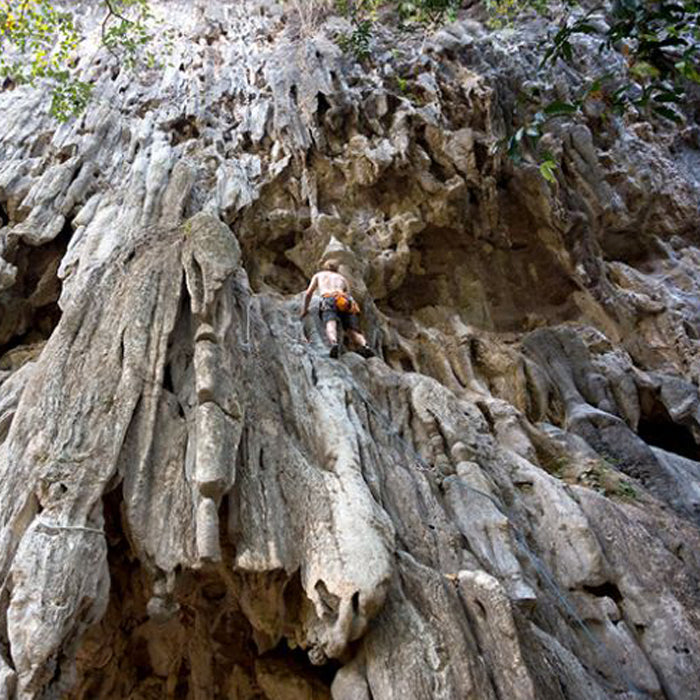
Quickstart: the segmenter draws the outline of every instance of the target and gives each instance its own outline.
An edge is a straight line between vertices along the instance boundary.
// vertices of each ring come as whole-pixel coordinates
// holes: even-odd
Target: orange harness
[[[335,292],[325,293],[321,296],[325,299],[333,299],[336,308],[339,312],[352,314],[355,315],[360,314],[360,308],[356,301],[349,295],[343,292],[337,291]]]

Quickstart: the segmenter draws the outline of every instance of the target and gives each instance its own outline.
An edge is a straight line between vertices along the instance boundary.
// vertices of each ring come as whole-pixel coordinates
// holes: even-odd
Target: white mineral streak
[[[169,697],[367,700],[696,697],[700,665],[700,449],[700,327],[698,126],[667,132],[634,118],[553,128],[546,145],[561,161],[553,187],[529,164],[516,169],[491,148],[504,133],[520,85],[534,79],[538,59],[528,32],[495,33],[466,18],[421,41],[380,35],[372,63],[362,66],[342,53],[332,36],[348,26],[268,2],[152,2],[176,37],[167,65],[130,74],[92,38],[81,48],[81,64],[96,86],[85,116],[59,126],[48,117],[44,95],[5,83],[0,100],[0,699]],[[353,281],[369,337],[380,357],[365,362],[352,352],[330,361],[314,312],[302,325],[298,294],[322,258],[336,257]],[[562,100],[580,75],[574,72],[542,90]],[[88,33],[102,20],[96,2],[78,8]],[[615,57],[590,53],[602,65]]]

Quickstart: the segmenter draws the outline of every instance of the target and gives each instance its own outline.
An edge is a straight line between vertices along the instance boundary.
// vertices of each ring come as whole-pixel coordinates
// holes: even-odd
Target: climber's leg
[[[337,319],[330,319],[325,322],[325,329],[327,338],[330,344],[330,357],[337,358],[339,353],[338,332],[338,323]]]
[[[325,329],[327,338],[330,344],[334,345],[338,344],[338,321],[335,319],[330,319],[325,322]]]
[[[347,333],[354,344],[359,347],[363,347],[367,345],[367,341],[361,332],[357,330],[353,329],[348,329]]]
[[[326,336],[330,345],[330,357],[337,358],[339,354],[339,343],[338,334],[341,317],[335,306],[334,300],[330,299],[322,299],[319,309],[321,320],[325,329]]]
[[[359,330],[359,320],[356,314],[350,317],[347,330],[348,336],[357,347],[359,354],[366,358],[373,357],[375,354],[369,346],[363,334]]]

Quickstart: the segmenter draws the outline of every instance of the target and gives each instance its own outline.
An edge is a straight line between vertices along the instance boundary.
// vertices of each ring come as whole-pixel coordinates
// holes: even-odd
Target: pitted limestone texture
[[[534,163],[512,164],[496,146],[513,129],[519,89],[534,80],[545,99],[566,100],[593,64],[627,73],[618,53],[588,51],[590,38],[577,38],[575,64],[552,85],[538,75],[537,17],[502,31],[483,26],[480,5],[460,11],[458,20],[425,37],[378,30],[371,62],[358,62],[336,42],[351,26],[328,8],[310,18],[305,3],[150,0],[157,17],[174,32],[173,61],[132,74],[98,43],[102,15],[96,4],[76,3],[85,29],[95,40],[75,49],[95,96],[81,117],[58,126],[49,116],[45,96],[26,84],[0,94],[0,504],[0,699],[163,697],[314,700],[643,697],[676,700],[695,697],[700,669],[700,614],[695,583],[700,577],[700,361],[700,293],[695,132],[633,115],[604,121],[587,107],[576,124],[554,119],[543,141],[558,160],[555,185],[545,181]],[[324,259],[339,262],[362,309],[363,330],[379,356],[366,361],[348,347],[338,360],[330,359],[316,307],[300,321],[301,293]]]

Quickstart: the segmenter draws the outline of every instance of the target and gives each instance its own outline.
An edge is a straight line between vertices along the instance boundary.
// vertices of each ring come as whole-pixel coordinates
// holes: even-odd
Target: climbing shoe
[[[329,354],[330,358],[337,359],[339,355],[339,346],[340,345],[336,344],[331,345],[331,346]]]
[[[366,358],[370,358],[375,356],[375,352],[367,345],[365,345],[358,350],[358,352],[362,357]]]

